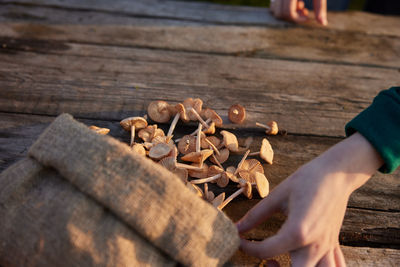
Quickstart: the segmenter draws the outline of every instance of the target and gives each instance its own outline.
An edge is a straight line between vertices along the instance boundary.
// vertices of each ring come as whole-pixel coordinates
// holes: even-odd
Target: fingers
[[[342,251],[339,245],[337,245],[337,246],[334,250],[334,256],[335,262],[337,267],[345,267],[346,265],[344,256]]]
[[[278,255],[297,248],[297,244],[292,241],[288,231],[282,230],[275,235],[262,241],[255,242],[253,241],[249,241],[242,239],[241,240],[240,248],[247,254],[258,258],[265,259]]]
[[[328,24],[327,17],[327,0],[314,0],[313,5],[314,3],[314,9],[316,20],[320,23],[325,26]]]
[[[282,189],[281,191],[282,186],[272,191],[267,197],[262,200],[250,210],[246,214],[243,218],[242,218],[236,223],[239,233],[244,233],[255,227],[264,221],[268,218],[274,213],[281,209],[281,206],[284,201],[284,193]]]
[[[318,267],[334,267],[336,266],[334,250],[330,250],[327,254],[325,254],[319,262],[317,266]]]
[[[292,265],[294,267],[312,266],[316,266],[317,264],[320,260],[323,255],[319,249],[318,251],[318,247],[314,245],[309,245],[290,252]]]

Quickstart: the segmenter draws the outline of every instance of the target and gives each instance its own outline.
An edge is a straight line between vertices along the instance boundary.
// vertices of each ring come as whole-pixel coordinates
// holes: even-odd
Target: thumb
[[[284,193],[282,189],[282,186],[278,186],[277,188],[270,193],[267,197],[262,200],[256,205],[246,213],[247,214],[236,223],[239,233],[243,233],[248,231],[255,227],[264,221],[274,213],[281,209],[281,205],[284,200]]]
[[[316,20],[321,24],[325,26],[328,24],[327,17],[327,0],[314,0],[314,9]]]

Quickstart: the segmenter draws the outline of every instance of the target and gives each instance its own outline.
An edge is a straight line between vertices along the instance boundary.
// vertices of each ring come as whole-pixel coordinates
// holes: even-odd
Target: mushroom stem
[[[131,125],[131,137],[130,146],[133,146],[134,142],[135,134],[135,125]]]
[[[221,210],[230,202],[244,191],[244,188],[243,187],[241,188],[228,197],[225,201],[218,206],[218,209]]]
[[[193,136],[197,134],[198,133],[198,129],[196,129],[196,130],[188,135]],[[207,119],[205,122],[208,124],[209,123],[213,121],[210,119]],[[175,143],[179,142],[182,138],[177,138],[179,139],[175,139]]]
[[[256,126],[263,128],[264,128],[269,131],[271,130],[271,126],[270,128],[268,125],[256,122]]]
[[[209,125],[205,122],[194,108],[190,108],[188,111],[193,113],[197,118],[202,125],[206,128],[208,129],[209,127]]]
[[[257,156],[261,153],[259,152],[252,152],[251,154],[250,152],[248,156]]]
[[[197,136],[196,143],[196,152],[200,152],[201,148],[201,138],[202,124],[199,123]]]
[[[247,150],[242,159],[239,163],[234,173],[235,176],[239,171],[241,167],[246,159],[250,152],[250,150]]]
[[[204,170],[201,168],[203,167],[198,167],[186,164],[180,163],[177,162],[175,165],[176,168],[181,168],[189,170],[200,171]]]
[[[174,118],[170,126],[169,131],[168,130],[167,136],[171,136],[179,119],[180,115],[181,114],[177,113]]]
[[[190,183],[194,184],[198,184],[210,182],[218,179],[223,175],[220,173],[218,174],[217,174],[213,176],[201,179],[198,179],[190,181]]]
[[[212,155],[211,155],[218,166],[222,169],[224,169],[224,168],[220,162],[219,161],[213,153]]]
[[[210,149],[212,149],[219,157],[220,153],[218,149],[217,149],[215,145],[206,138],[204,139],[209,145]]]

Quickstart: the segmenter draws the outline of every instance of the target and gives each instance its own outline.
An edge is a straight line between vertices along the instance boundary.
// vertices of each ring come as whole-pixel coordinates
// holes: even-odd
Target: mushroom
[[[176,165],[176,158],[172,156],[169,156],[164,158],[159,161],[159,164],[163,166],[170,171],[176,175],[186,184],[187,182],[188,176],[188,172],[187,170],[182,168],[178,168]]]
[[[258,155],[268,163],[271,164],[273,163],[273,159],[274,153],[270,143],[269,142],[265,137],[262,141],[262,144],[259,152],[254,152],[249,154],[249,156],[254,156]]]
[[[186,135],[182,137],[178,144],[178,149],[181,154],[187,154],[191,152],[195,152],[196,150],[196,139],[194,136]]]
[[[197,117],[202,110],[203,101],[201,99],[197,98],[193,99],[194,98],[188,98],[183,101],[184,108],[185,107],[188,112],[188,116],[190,120],[194,121],[198,120],[198,117]],[[189,112],[190,109],[194,109],[194,112]],[[196,114],[197,112],[197,115]]]
[[[169,121],[171,117],[170,106],[167,102],[163,101],[152,101],[149,105],[147,109],[147,112],[150,118],[154,121],[160,123],[165,123]]]
[[[236,175],[242,167],[242,166],[244,163],[246,159],[250,152],[250,150],[247,150],[245,154],[243,156],[241,160],[237,166],[236,171],[235,169],[234,175]]]
[[[145,128],[142,129],[138,132],[138,136],[145,142],[151,142],[154,137],[159,136],[165,136],[165,135],[162,129],[159,129],[155,123],[154,125],[150,125]]]
[[[248,181],[242,180],[239,181],[240,189],[235,192],[224,201],[218,207],[218,209],[222,210],[226,205],[236,197],[242,193],[248,198],[251,199],[252,197],[252,188],[251,184]]]
[[[222,204],[225,198],[225,192],[220,193],[217,197],[215,197],[211,203],[214,207],[218,208],[218,206]]]
[[[171,152],[172,148],[167,144],[163,143],[159,143],[151,148],[149,151],[149,157],[156,160],[160,160],[161,158],[165,157]]]
[[[89,126],[89,130],[90,129],[97,133],[101,135],[107,135],[109,133],[110,129],[106,128],[101,128],[94,125],[90,125],[92,126]]]
[[[241,105],[239,104],[235,104],[231,106],[228,113],[228,117],[230,121],[236,124],[240,124],[243,123],[246,117],[246,112],[245,108]]]
[[[191,167],[195,168],[197,169],[188,169],[189,175],[190,177],[199,178],[206,178],[208,174],[208,165],[205,163],[204,162],[201,166],[199,163],[192,163]]]
[[[215,196],[213,192],[208,190],[208,185],[206,182],[204,185],[204,193],[203,197],[206,201],[211,203],[214,200]]]
[[[135,132],[136,129],[142,129],[147,127],[147,122],[144,118],[140,117],[130,117],[123,119],[120,123],[120,125],[127,131],[131,131],[131,137],[130,146],[132,146],[134,142]]]
[[[263,173],[257,172],[256,171],[254,178],[255,176],[256,187],[260,197],[265,198],[269,193],[269,183],[267,179]]]
[[[216,153],[214,154],[220,155],[220,153],[218,149],[212,142],[208,140],[209,139],[205,137],[204,139],[203,139],[206,144],[207,144],[209,149],[211,149]]]
[[[271,135],[277,135],[279,131],[278,128],[277,122],[275,121],[271,121],[266,124],[268,125],[260,123],[256,122],[256,126],[266,129],[266,134]]]
[[[185,107],[181,104],[180,103],[176,105],[175,104],[174,111],[176,113],[174,117],[174,118],[171,123],[167,136],[171,136],[180,117],[181,121],[188,122],[188,118],[187,116]]]
[[[236,170],[237,169],[233,166],[228,166],[230,167],[227,167],[225,171],[225,175],[227,175],[230,180],[236,183],[239,183],[239,178],[234,174]]]
[[[212,162],[222,169],[223,169],[223,166],[222,165],[215,156],[215,154],[212,154],[210,160],[210,162],[212,158]]]
[[[264,173],[264,171],[263,167],[260,162],[254,159],[250,159],[244,161],[241,167],[236,170],[239,174],[240,177],[250,182],[251,183],[255,183],[255,173],[257,172]]]
[[[223,143],[225,147],[229,149],[229,151],[235,152],[238,151],[238,141],[235,135],[227,131],[224,130],[220,132],[223,137]]]
[[[193,184],[189,183],[187,183],[186,186],[187,188],[198,196],[202,198],[204,197],[204,194],[202,190],[197,186]]]
[[[210,161],[215,164],[219,164],[216,162],[219,162],[221,164],[225,162],[229,157],[230,151],[229,153],[229,149],[225,148],[226,149],[219,150],[219,156],[218,154],[214,155],[214,157],[210,158]],[[215,157],[215,159],[213,158]]]
[[[141,155],[146,156],[146,151],[143,145],[144,144],[135,144],[132,146],[132,150],[137,153]]]
[[[209,108],[208,108],[201,110],[200,115],[205,119],[211,119],[212,122],[214,122],[216,127],[221,127],[223,123],[223,121],[221,117],[213,110]]]
[[[181,160],[202,164],[207,158],[213,154],[213,150],[207,149],[196,152],[192,152],[185,155],[181,157]]]
[[[190,182],[194,184],[199,184],[206,183],[218,180],[222,175],[222,174],[224,171],[223,169],[217,166],[213,165],[208,168],[208,173],[206,174],[210,177],[203,178],[201,179],[197,179],[190,181]]]

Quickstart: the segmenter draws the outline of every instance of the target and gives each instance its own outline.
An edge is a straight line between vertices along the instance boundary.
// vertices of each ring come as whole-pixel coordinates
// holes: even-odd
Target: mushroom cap
[[[175,105],[175,108],[176,112],[180,114],[180,118],[182,121],[186,123],[190,121],[190,120],[185,107],[183,104],[179,103]]]
[[[188,171],[185,169],[181,168],[177,168],[173,170],[170,171],[173,173],[177,176],[186,184],[188,181]]]
[[[228,176],[223,174],[222,174],[220,178],[218,179],[217,180],[217,185],[222,188],[226,187],[229,183],[229,179],[230,180]]]
[[[186,154],[197,151],[196,150],[196,137],[194,136],[186,135],[181,138],[181,139],[178,143],[178,149],[181,154]]]
[[[230,152],[229,151],[226,147],[225,149],[219,150],[220,154],[221,155],[214,154],[216,155],[214,155],[221,164],[225,162],[229,157]],[[215,164],[217,164],[217,162],[212,158],[210,158],[210,161]]]
[[[201,171],[193,170],[188,170],[189,176],[195,178],[207,178],[208,170],[208,165],[205,163],[203,163],[201,167],[202,169]],[[196,167],[200,167],[200,164],[198,163],[192,163],[191,165]]]
[[[165,123],[169,121],[171,117],[171,113],[169,109],[169,105],[170,106],[167,102],[158,100],[160,101],[152,101],[149,105],[147,109],[147,112],[150,118],[154,121],[160,123]]]
[[[255,180],[254,176],[256,172],[264,173],[264,171],[263,167],[259,161],[255,159],[249,159],[244,161],[239,171],[238,172],[240,177],[245,180],[250,182],[251,183],[255,183]]]
[[[146,151],[143,145],[144,144],[134,144],[132,147],[132,149],[134,152],[144,156],[146,156]]]
[[[255,176],[256,187],[259,194],[262,198],[265,198],[269,193],[269,183],[266,177],[263,173],[257,172],[256,171],[254,178]]]
[[[183,101],[183,106],[188,110],[193,108],[196,112],[200,114],[202,110],[203,101],[201,99],[197,98],[193,99],[194,98],[188,98]],[[196,116],[191,112],[188,112],[188,116],[190,120],[195,121],[197,121],[198,120]]]
[[[220,132],[223,137],[225,147],[229,149],[230,151],[234,152],[238,151],[238,141],[235,135],[227,131],[224,130]]]
[[[218,147],[220,145],[221,141],[218,137],[214,136],[208,136],[207,139],[216,147]]]
[[[149,152],[149,157],[156,160],[160,160],[161,158],[165,157],[171,152],[172,148],[167,144],[163,143],[159,143],[151,148]]]
[[[196,152],[192,152],[185,155],[181,157],[181,160],[188,161],[196,163],[200,163],[204,162],[207,158],[213,154],[213,150],[207,149]]]
[[[107,135],[110,131],[110,129],[106,128],[102,128],[92,125],[93,126],[89,126],[89,130],[90,129],[97,133],[101,135]]]
[[[230,180],[236,183],[239,183],[239,178],[235,175],[234,175],[236,168],[233,166],[229,166],[228,168],[227,166],[225,173],[224,171],[223,176],[225,176]]]
[[[245,108],[241,105],[239,104],[235,104],[231,106],[228,113],[228,117],[230,121],[236,124],[240,124],[243,123],[246,117],[246,112]]]
[[[223,192],[216,197],[214,199],[212,202],[212,205],[217,208],[220,204],[222,204],[225,199],[225,192]]]
[[[242,179],[241,179],[239,183],[241,188],[244,188],[243,194],[248,198],[251,199],[252,197],[252,187],[251,183]]]
[[[136,127],[134,128],[138,130],[147,127],[148,123],[147,122],[144,118],[140,117],[129,117],[127,118],[126,118],[121,121],[120,120],[120,125],[127,131],[131,131],[131,127],[134,126]]]
[[[168,156],[169,157],[165,157],[160,160],[159,163],[161,165],[167,169],[171,171],[175,169],[176,167],[176,159],[174,157]]]
[[[200,114],[204,119],[211,119],[213,123],[214,122],[216,127],[221,127],[223,123],[223,121],[221,117],[213,110],[209,108],[206,108],[205,110],[204,108]]]
[[[267,134],[272,135],[277,135],[279,131],[277,122],[275,121],[271,121],[266,124],[271,128],[269,131],[266,131]]]
[[[271,145],[269,141],[265,138],[262,140],[262,144],[260,150],[260,157],[266,161],[267,163],[272,164],[273,162],[274,153]]]
[[[215,198],[215,194],[211,191],[207,191],[207,199],[205,199],[209,202],[212,202]]]
[[[203,132],[205,134],[214,134],[216,130],[215,126],[215,122],[211,122],[211,125],[210,123],[209,128],[204,129]]]
[[[210,176],[210,177],[215,175],[218,174],[223,173],[224,171],[223,169],[216,165],[211,165],[208,169],[208,176]]]
[[[165,136],[165,134],[162,129],[158,129],[157,125],[155,124],[153,125],[149,125],[145,128],[142,129],[138,132],[138,136],[145,142],[151,142],[154,137],[159,136]]]
[[[187,188],[198,196],[202,198],[203,198],[204,195],[202,190],[197,185],[189,183],[187,183],[186,186]]]

